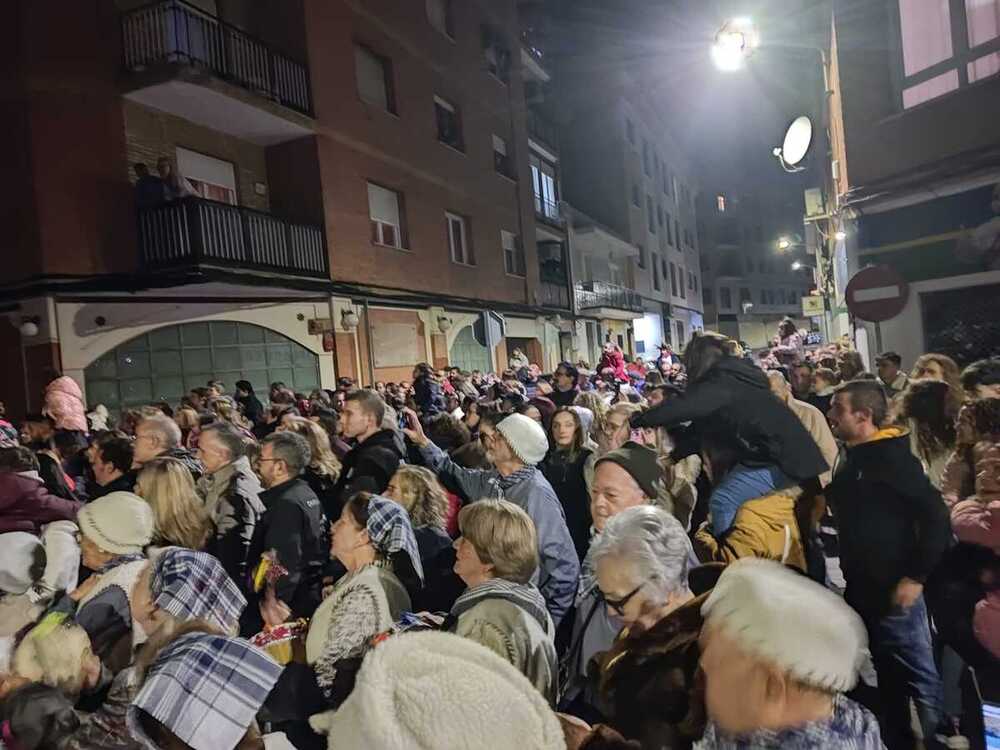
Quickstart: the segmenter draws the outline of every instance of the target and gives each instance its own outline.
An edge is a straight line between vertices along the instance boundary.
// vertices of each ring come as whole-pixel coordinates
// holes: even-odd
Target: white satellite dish
[[[798,166],[809,151],[813,133],[812,121],[806,116],[800,116],[794,120],[788,128],[785,134],[782,147],[773,151],[787,171],[800,171],[803,167]]]

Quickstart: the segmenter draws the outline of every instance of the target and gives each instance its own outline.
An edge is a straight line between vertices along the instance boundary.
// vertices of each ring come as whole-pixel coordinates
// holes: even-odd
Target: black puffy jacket
[[[666,401],[649,411],[635,415],[631,421],[633,427],[673,427],[689,420],[702,435],[718,434],[737,441],[755,461],[777,464],[787,476],[797,480],[811,479],[831,469],[814,440],[795,414],[770,391],[769,382],[764,372],[748,361],[726,356],[712,367],[700,380],[689,384],[683,395]]]

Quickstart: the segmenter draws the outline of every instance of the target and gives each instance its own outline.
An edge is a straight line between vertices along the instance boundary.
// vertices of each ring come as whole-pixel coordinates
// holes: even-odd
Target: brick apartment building
[[[259,390],[278,379],[300,390],[332,385],[338,375],[370,381],[407,379],[416,361],[485,369],[505,366],[508,345],[518,345],[547,368],[578,346],[563,317],[572,313],[564,229],[543,185],[538,151],[559,159],[534,127],[529,139],[526,88],[548,76],[538,52],[522,41],[516,0],[396,2],[389,0],[171,0],[150,4],[121,0],[80,3],[16,0],[3,33],[4,114],[10,126],[3,157],[5,223],[9,227],[0,282],[0,352],[13,364],[0,374],[0,391],[10,407],[37,408],[47,368],[57,368],[79,380],[89,404],[102,402],[114,410],[163,398],[171,402],[210,377],[251,380]],[[169,161],[181,199],[160,205],[137,194],[135,163],[144,162],[154,174],[159,159]]]

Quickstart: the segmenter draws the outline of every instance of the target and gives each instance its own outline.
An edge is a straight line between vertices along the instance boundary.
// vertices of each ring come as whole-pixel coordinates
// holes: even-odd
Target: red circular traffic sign
[[[891,267],[884,265],[875,265],[860,270],[850,279],[845,292],[845,302],[851,314],[862,320],[870,322],[880,322],[888,320],[899,314],[906,306],[909,292],[908,283]]]

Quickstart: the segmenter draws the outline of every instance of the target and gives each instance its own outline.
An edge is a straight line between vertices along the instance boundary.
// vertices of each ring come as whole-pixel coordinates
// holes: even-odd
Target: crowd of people
[[[897,353],[879,354],[873,374],[847,342],[810,350],[793,326],[783,325],[771,349],[756,358],[724,335],[698,332],[678,355],[665,345],[648,365],[608,341],[597,364],[563,362],[549,374],[516,349],[500,375],[417,364],[411,381],[360,385],[341,377],[335,389],[298,393],[278,382],[259,395],[252,383],[211,381],[176,404],[159,402],[113,414],[100,404],[88,411],[75,381],[53,372],[39,411],[12,425],[0,405],[0,746],[14,750],[300,748],[588,748],[848,748],[983,747],[979,701],[1000,691],[1000,358],[959,366],[946,355],[925,353],[906,375]]]

